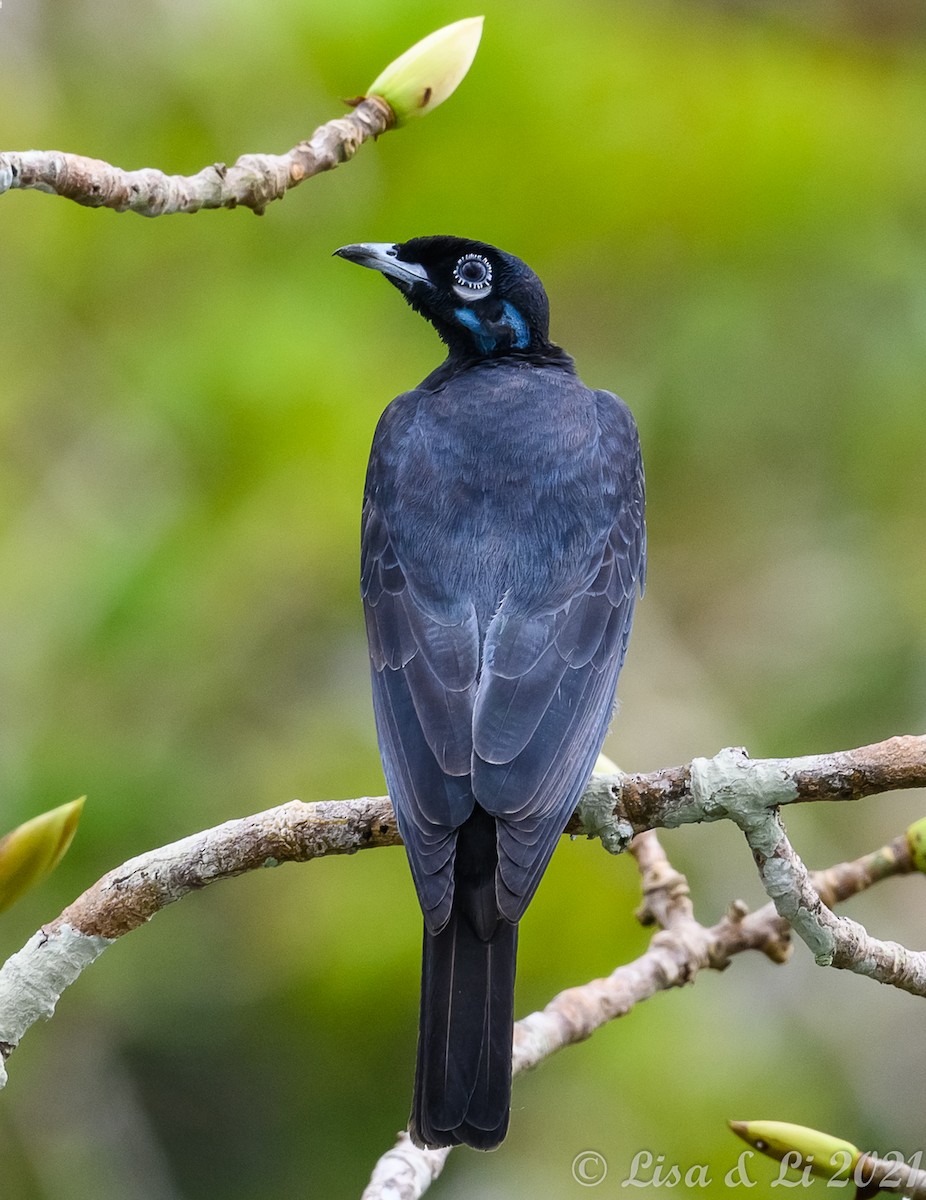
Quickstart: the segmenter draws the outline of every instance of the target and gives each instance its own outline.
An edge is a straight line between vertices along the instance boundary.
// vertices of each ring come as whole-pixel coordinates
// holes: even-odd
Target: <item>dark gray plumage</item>
[[[517,926],[586,783],[607,730],[645,564],[643,470],[634,418],[617,396],[582,385],[567,354],[548,341],[548,304],[541,282],[523,262],[490,246],[458,238],[430,237],[399,244],[348,245],[337,254],[383,272],[436,328],[450,350],[446,361],[419,386],[390,403],[376,430],[367,477],[362,524],[362,587],[372,665],[374,706],[383,764],[425,920],[419,1048],[410,1132],[416,1143],[434,1147],[463,1143],[487,1149],[502,1141],[508,1125]]]

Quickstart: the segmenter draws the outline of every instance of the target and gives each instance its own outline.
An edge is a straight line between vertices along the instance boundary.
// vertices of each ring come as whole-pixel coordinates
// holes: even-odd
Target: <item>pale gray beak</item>
[[[377,270],[398,283],[408,286],[422,282],[430,284],[430,280],[424,267],[417,263],[410,263],[398,259],[398,246],[393,243],[360,243],[345,246],[335,250],[334,254],[357,264]]]

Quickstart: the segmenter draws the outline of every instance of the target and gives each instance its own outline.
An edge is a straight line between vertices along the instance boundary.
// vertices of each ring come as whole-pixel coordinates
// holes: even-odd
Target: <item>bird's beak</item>
[[[409,286],[423,282],[430,284],[428,273],[421,264],[402,261],[398,257],[398,246],[393,243],[359,243],[345,246],[335,250],[334,254],[357,264],[378,270],[392,280],[402,285]]]

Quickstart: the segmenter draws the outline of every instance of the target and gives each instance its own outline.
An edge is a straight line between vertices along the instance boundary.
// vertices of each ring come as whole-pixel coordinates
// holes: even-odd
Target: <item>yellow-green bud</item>
[[[398,126],[414,117],[424,115],[448,98],[466,75],[474,58],[480,41],[484,18],[480,16],[461,20],[435,31],[417,43],[386,67],[368,89],[366,94],[379,96],[390,105]]]
[[[855,1167],[861,1152],[850,1143],[808,1127],[776,1121],[761,1121],[747,1122],[729,1121],[730,1128],[757,1151],[780,1161],[791,1155],[800,1155],[801,1162],[788,1161],[790,1166],[809,1167],[811,1173],[824,1178],[832,1178],[837,1175],[844,1176]]]
[[[21,895],[48,875],[58,864],[70,845],[78,824],[85,799],[81,798],[44,813],[17,827],[0,839],[0,911],[12,905]]]
[[[921,818],[907,829],[906,834],[912,858],[915,866],[918,871],[926,873],[926,818]]]

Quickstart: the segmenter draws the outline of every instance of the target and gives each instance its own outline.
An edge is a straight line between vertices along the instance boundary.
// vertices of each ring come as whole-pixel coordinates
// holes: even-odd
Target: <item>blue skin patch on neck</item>
[[[477,347],[481,354],[489,354],[496,348],[498,340],[486,327],[483,321],[469,308],[461,307],[454,310],[454,314],[459,322],[470,330],[474,335]],[[530,332],[527,323],[516,308],[506,300],[503,304],[504,323],[512,332],[512,347],[525,350],[530,344]]]
[[[477,346],[480,352],[484,354],[490,353],[496,347],[496,339],[487,332],[481,320],[472,310],[462,307],[454,310],[454,314],[460,323],[468,328],[474,333]]]
[[[506,322],[513,331],[514,335],[513,346],[519,349],[526,349],[530,343],[530,333],[527,323],[516,308],[506,300],[503,304],[503,309],[506,318]]]

